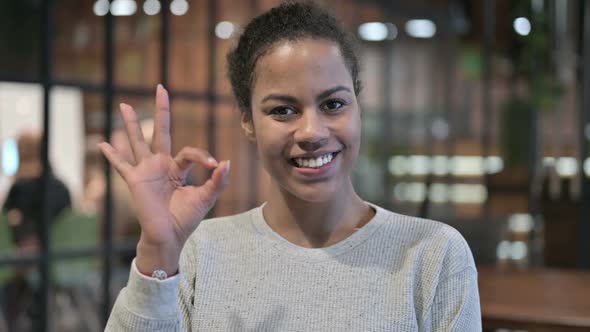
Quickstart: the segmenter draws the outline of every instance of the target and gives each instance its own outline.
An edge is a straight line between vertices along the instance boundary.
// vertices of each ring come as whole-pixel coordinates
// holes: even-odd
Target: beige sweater
[[[128,284],[119,294],[107,325],[106,331],[401,331],[481,331],[481,318],[475,265],[468,245],[457,231],[442,223],[397,214],[373,205],[377,213],[371,221],[345,240],[326,248],[310,249],[292,244],[273,231],[264,220],[261,207],[238,215],[203,221],[186,244],[181,258],[179,275],[160,281],[140,275],[133,265]]]

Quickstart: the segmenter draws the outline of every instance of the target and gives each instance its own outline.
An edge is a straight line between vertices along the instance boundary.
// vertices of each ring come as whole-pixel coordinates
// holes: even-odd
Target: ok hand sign
[[[126,131],[135,160],[135,165],[130,164],[113,146],[105,142],[98,144],[101,151],[127,183],[138,212],[138,218],[141,228],[141,236],[138,245],[136,264],[141,272],[149,274],[156,269],[163,269],[170,275],[177,271],[180,252],[185,242],[215,203],[228,181],[229,161],[217,162],[207,151],[192,147],[185,147],[175,156],[171,157],[170,112],[168,92],[159,84],[156,94],[156,106],[154,118],[154,135],[151,147],[146,143],[138,121],[137,115],[130,105],[120,104],[120,111],[124,121]],[[201,186],[187,186],[186,181],[191,169],[196,163],[213,170],[211,177]]]

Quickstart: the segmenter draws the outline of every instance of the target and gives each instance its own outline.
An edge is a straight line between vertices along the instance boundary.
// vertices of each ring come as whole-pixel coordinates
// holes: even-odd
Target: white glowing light
[[[451,202],[455,204],[482,204],[487,198],[487,190],[484,185],[476,184],[456,184],[450,185],[442,183],[432,183],[427,192],[425,184],[420,182],[400,182],[393,187],[394,199],[403,202],[411,202],[415,203],[423,201],[427,194],[430,200],[434,203],[444,203]]]
[[[430,20],[424,19],[414,19],[406,22],[405,27],[406,33],[410,36],[416,38],[431,38],[435,35],[436,31],[436,26],[434,22]]]
[[[439,155],[438,155],[431,158],[431,166],[432,172],[434,175],[441,176],[447,175],[449,172],[450,167],[449,158],[445,156]]]
[[[501,172],[504,168],[504,163],[502,158],[498,156],[489,156],[485,158],[481,156],[457,156],[449,157],[442,155],[427,156],[423,155],[398,156],[390,157],[388,164],[388,168],[391,174],[395,176],[402,176],[407,174],[420,176],[421,175],[433,174],[439,176],[443,176],[451,173],[456,176],[482,176],[486,173],[493,174]]]
[[[379,22],[368,22],[360,25],[358,29],[358,33],[361,39],[368,41],[382,41],[388,38],[388,28],[386,24]],[[396,31],[397,34],[397,28]]]
[[[528,248],[525,242],[521,241],[514,241],[512,244],[511,253],[510,257],[514,260],[519,260],[523,259],[527,256],[528,252]]]
[[[543,165],[549,167],[551,167],[555,165],[556,159],[553,157],[544,157],[543,160]]]
[[[485,163],[486,171],[488,174],[494,174],[498,173],[502,171],[504,167],[503,159],[497,156],[488,156],[486,159]]]
[[[420,155],[414,155],[409,157],[408,158],[408,171],[413,175],[427,175],[430,170],[430,159],[428,156]]]
[[[411,202],[415,202],[415,203],[424,201],[424,200],[426,196],[426,187],[424,183],[420,183],[417,182],[413,183],[407,184],[405,196],[407,200]]]
[[[109,9],[109,1],[107,0],[98,0],[94,3],[93,7],[93,11],[95,15],[100,16],[104,16],[108,13]]]
[[[458,176],[479,176],[483,174],[484,168],[483,158],[480,156],[456,156],[451,158],[452,171],[453,175]]]
[[[531,31],[531,24],[529,20],[527,18],[523,17],[519,17],[515,19],[513,23],[513,27],[516,33],[523,36],[527,36]]]
[[[160,12],[161,8],[161,3],[157,0],[146,0],[143,5],[143,7],[144,13],[151,16],[156,15]]]
[[[135,1],[133,0],[115,0],[111,3],[110,7],[110,11],[112,15],[117,16],[129,16],[134,15],[137,9],[137,5]]]
[[[497,258],[501,260],[504,260],[509,258],[510,256],[512,247],[511,242],[505,240],[503,241],[502,241],[498,244],[496,254],[497,252]]]
[[[561,157],[557,159],[556,166],[556,170],[558,174],[562,177],[570,177],[575,176],[578,171],[578,163],[576,158],[570,157]]]
[[[412,202],[414,203],[421,202],[425,199],[426,195],[426,187],[423,183],[415,182],[410,183],[399,183],[394,186],[394,199],[403,202]]]
[[[487,200],[487,190],[484,185],[476,184],[455,184],[450,186],[451,199],[454,203],[469,204],[481,204]]]
[[[189,3],[185,0],[174,0],[170,5],[170,9],[172,13],[173,14],[177,16],[181,16],[187,13],[189,8]]]
[[[19,159],[17,143],[14,139],[10,138],[5,141],[2,145],[2,170],[6,175],[11,176],[15,174],[18,169],[19,163]]]
[[[584,165],[583,165],[586,176],[590,176],[590,158],[587,158],[584,163]]]
[[[235,25],[228,21],[222,21],[217,24],[215,28],[215,33],[218,38],[223,39],[229,39],[235,30]]]
[[[388,168],[391,174],[394,175],[399,176],[403,175],[407,173],[408,163],[407,158],[403,156],[395,156],[391,158],[390,159],[388,163]]]
[[[434,183],[430,185],[429,194],[429,200],[434,203],[446,203],[448,202],[450,197],[448,185],[440,183]]]
[[[534,225],[533,218],[530,214],[524,213],[518,213],[510,216],[508,220],[508,227],[511,232],[518,233],[527,233],[532,230]]]

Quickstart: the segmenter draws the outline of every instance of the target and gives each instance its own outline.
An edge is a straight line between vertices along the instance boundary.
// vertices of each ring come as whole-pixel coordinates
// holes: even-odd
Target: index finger
[[[161,153],[170,155],[171,151],[170,121],[170,110],[169,97],[168,93],[161,84],[158,84],[156,94],[156,108],[154,118],[154,129],[152,147],[153,153]]]

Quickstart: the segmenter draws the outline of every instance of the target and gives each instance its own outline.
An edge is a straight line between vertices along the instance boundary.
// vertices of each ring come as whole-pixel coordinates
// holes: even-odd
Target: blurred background
[[[582,288],[590,282],[590,162],[587,143],[590,138],[590,4],[582,0],[398,0],[318,0],[333,12],[359,40],[364,88],[362,93],[363,145],[354,174],[356,187],[363,198],[394,211],[449,223],[467,238],[478,265],[485,330],[590,331],[590,303]],[[139,114],[145,134],[149,139],[156,84],[163,83],[171,92],[173,150],[189,145],[208,149],[216,158],[232,160],[231,184],[210,215],[227,215],[247,210],[264,202],[269,178],[258,162],[255,149],[244,139],[226,75],[225,55],[242,27],[254,16],[282,2],[278,0],[0,0],[0,192],[0,331],[102,331],[113,301],[126,282],[139,231],[126,185],[100,155],[95,143],[109,139],[119,150],[130,153],[117,111],[119,102],[131,103]],[[191,179],[198,184],[209,174],[196,169]]]

